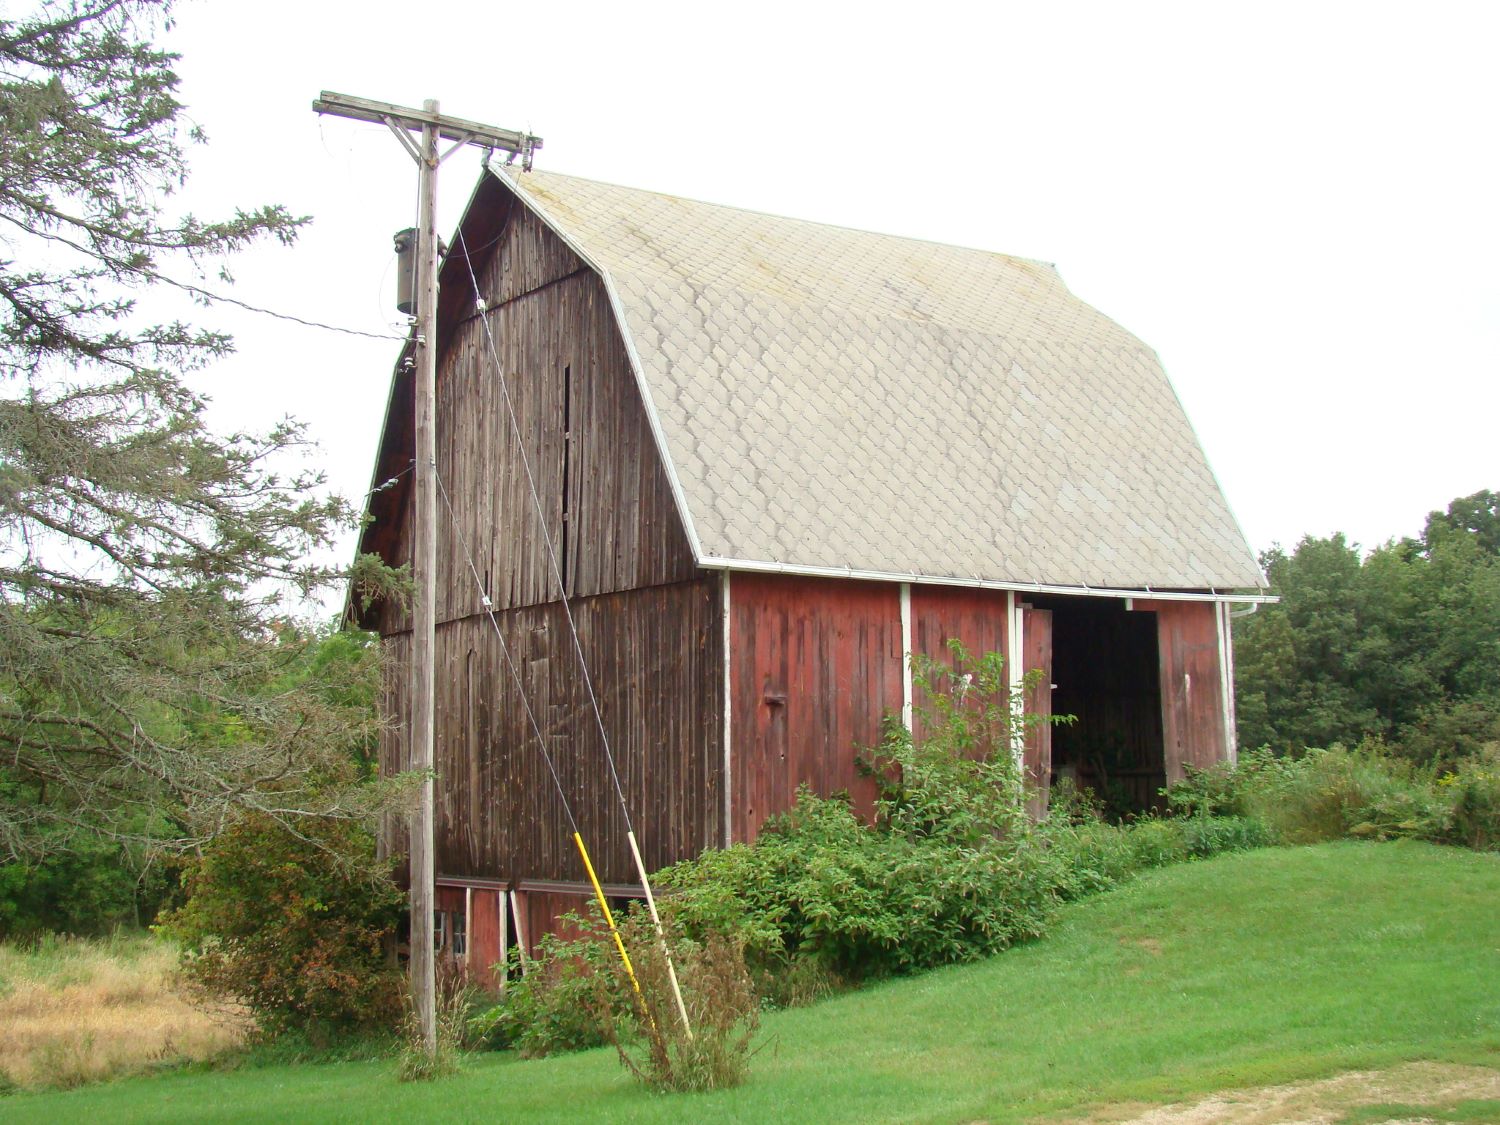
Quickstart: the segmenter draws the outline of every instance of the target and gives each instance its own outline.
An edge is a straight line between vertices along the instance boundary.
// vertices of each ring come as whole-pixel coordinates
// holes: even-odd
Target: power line
[[[337,326],[258,306],[233,297],[216,293],[153,271],[142,269],[137,271],[148,278],[186,291],[211,301],[233,305],[255,313],[313,328],[351,336],[392,341],[404,341],[407,337],[384,333],[377,333]]]
[[[234,305],[249,311],[313,328],[348,335],[374,339],[404,341],[407,337],[346,328],[304,318],[259,306],[170,277],[144,265],[134,264],[98,250],[89,248],[55,231],[49,231],[40,236],[101,261],[113,270],[137,274],[148,279],[194,294],[206,300]]]

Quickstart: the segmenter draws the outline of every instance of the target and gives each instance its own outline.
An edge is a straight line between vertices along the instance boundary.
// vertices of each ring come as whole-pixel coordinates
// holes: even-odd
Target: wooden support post
[[[433,947],[435,858],[433,789],[436,542],[435,400],[439,246],[436,227],[437,171],[443,159],[468,143],[519,155],[528,169],[541,138],[441,115],[437,100],[427,100],[421,110],[324,91],[313,103],[314,112],[385,124],[419,165],[419,195],[416,347],[414,385],[415,443],[412,576],[414,587],[410,689],[410,769],[425,774],[410,825],[410,979],[413,1004],[428,1056],[436,1054],[435,956]],[[438,155],[439,138],[455,142],[446,154]],[[411,132],[420,132],[420,145],[411,141]]]
[[[419,190],[415,396],[415,449],[412,571],[414,592],[410,702],[412,715],[412,769],[424,773],[411,830],[410,910],[413,939],[410,971],[414,1008],[428,1055],[436,1053],[435,970],[432,940],[416,940],[432,930],[434,864],[433,785],[436,556],[435,388],[436,366],[437,242],[435,209],[438,133],[435,124],[423,124],[419,169]],[[438,113],[438,101],[427,100],[422,108],[434,116]]]

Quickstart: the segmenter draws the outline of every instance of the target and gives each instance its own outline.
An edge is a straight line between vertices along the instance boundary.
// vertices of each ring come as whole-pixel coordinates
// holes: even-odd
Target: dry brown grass
[[[179,989],[176,950],[169,944],[142,934],[103,940],[50,938],[30,947],[0,945],[0,1076],[20,1087],[73,1086],[180,1061],[207,1059],[241,1043],[249,1022],[239,1013],[208,1010],[194,1005]]]

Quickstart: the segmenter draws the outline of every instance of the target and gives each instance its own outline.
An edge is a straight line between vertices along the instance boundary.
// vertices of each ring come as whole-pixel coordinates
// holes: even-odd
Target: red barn
[[[870,797],[854,767],[855,747],[877,742],[882,715],[911,708],[910,652],[942,653],[947,638],[1006,654],[1012,671],[1044,670],[1032,707],[1079,717],[1027,751],[1038,783],[1069,775],[1122,807],[1144,808],[1185,766],[1234,756],[1229,605],[1255,598],[1264,581],[1157,358],[1145,344],[1070,294],[1050,264],[781,218],[551,174],[502,171],[483,176],[442,267],[437,394],[438,475],[448,504],[439,514],[436,740],[438,900],[450,947],[487,966],[509,941],[531,942],[586,892],[559,787],[613,894],[638,892],[600,729],[615,753],[621,787],[649,869],[754,835],[767,815],[789,806],[799,783]],[[408,559],[412,388],[405,364],[397,366],[374,478],[377,485],[361,547],[398,564]],[[384,768],[405,763],[407,618],[389,604],[364,614],[392,655]],[[401,826],[391,822],[384,843],[402,853]]]

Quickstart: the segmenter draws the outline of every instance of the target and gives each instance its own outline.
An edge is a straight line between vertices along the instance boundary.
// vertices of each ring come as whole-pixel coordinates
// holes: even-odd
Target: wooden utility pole
[[[324,91],[312,104],[316,113],[386,124],[419,166],[419,184],[414,389],[415,445],[412,573],[414,585],[409,706],[411,714],[410,746],[411,768],[424,773],[418,804],[409,825],[410,939],[410,981],[415,1012],[429,1057],[437,1050],[433,924],[434,864],[433,787],[436,546],[435,383],[436,370],[439,243],[436,230],[437,171],[442,161],[460,148],[471,144],[520,156],[527,169],[542,139],[440,114],[437,100],[426,100],[421,110]],[[453,146],[439,156],[439,138],[454,141]],[[420,134],[420,144],[409,134]]]

